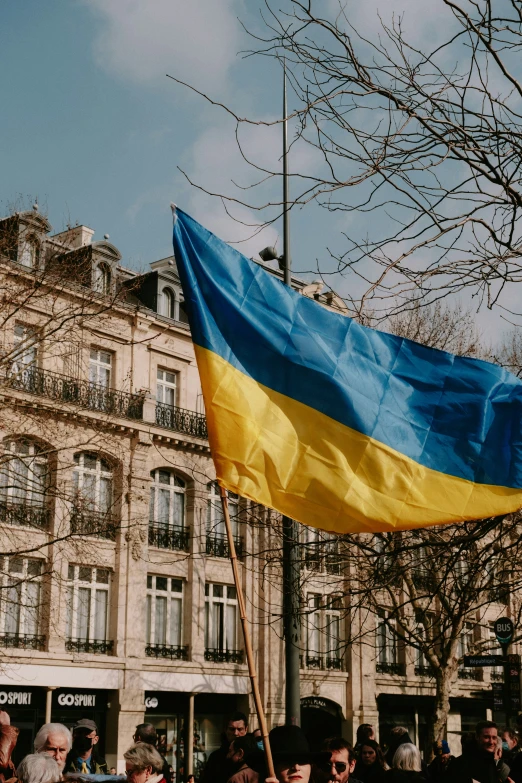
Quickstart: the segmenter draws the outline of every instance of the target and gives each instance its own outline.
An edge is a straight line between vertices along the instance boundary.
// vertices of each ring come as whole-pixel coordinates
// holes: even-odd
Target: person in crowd
[[[375,733],[373,725],[368,723],[363,723],[358,726],[356,734],[356,743],[354,749],[357,756],[360,751],[362,743],[367,740],[375,741]]]
[[[16,745],[19,733],[19,729],[11,725],[9,715],[5,710],[0,710],[0,783],[5,783],[5,781],[14,776],[15,770],[14,764],[12,760],[12,754]]]
[[[98,753],[96,747],[99,741],[98,730],[95,722],[89,719],[81,719],[74,725],[72,734],[73,738],[72,748],[67,757],[65,768],[65,772],[80,772],[88,774],[107,774],[108,767],[106,761]]]
[[[52,757],[44,753],[34,753],[26,756],[19,765],[16,771],[17,780],[21,783],[58,783],[61,779],[62,771],[56,760]]]
[[[419,751],[412,742],[403,743],[398,746],[393,757],[392,764],[392,768],[386,773],[387,783],[425,783],[426,779],[422,772],[422,763]]]
[[[200,783],[227,783],[228,779],[233,775],[235,771],[233,763],[227,757],[231,742],[238,737],[246,735],[247,731],[247,719],[243,712],[235,712],[229,716],[226,722],[221,747],[211,753],[207,761],[200,779]]]
[[[354,771],[354,777],[363,783],[383,783],[388,767],[385,760],[383,752],[378,743],[371,739],[367,739],[361,742],[357,762]]]
[[[509,767],[513,766],[516,757],[520,752],[521,748],[520,748],[518,736],[515,730],[508,728],[504,728],[501,733],[502,747],[503,750],[502,759]]]
[[[34,745],[34,750],[36,754],[44,754],[53,757],[57,763],[62,773],[64,770],[69,752],[71,751],[72,743],[72,736],[70,731],[64,724],[58,723],[48,723],[43,725],[35,736]]]
[[[351,776],[354,770],[356,762],[356,756],[351,744],[341,737],[333,737],[325,740],[322,745],[322,752],[319,758],[314,762],[314,780],[318,783],[346,783],[349,779],[353,783],[358,783],[357,779]]]
[[[491,721],[481,721],[476,725],[475,739],[473,745],[466,741],[462,755],[452,760],[448,768],[447,783],[470,783],[474,780],[478,783],[499,783],[507,778],[509,774],[509,768],[500,759],[498,749],[498,734],[497,725]]]
[[[191,774],[187,776],[186,779],[185,783],[195,783],[195,776],[192,774]]]
[[[311,774],[313,756],[310,750],[309,744],[304,733],[300,727],[293,725],[285,725],[273,728],[269,734],[269,741],[272,752],[276,777],[267,777],[265,783],[309,783]]]
[[[117,774],[117,771],[115,767],[111,767],[109,771],[109,774],[114,776],[115,775]]]
[[[169,765],[169,771],[168,769],[169,775],[168,773],[167,783],[174,783],[175,774],[174,769],[172,765]]]
[[[434,757],[427,769],[427,776],[430,783],[444,783],[449,769],[449,764],[454,757],[451,754],[448,742],[444,740],[433,742]]]
[[[161,756],[154,746],[147,743],[141,742],[133,745],[123,754],[126,764],[126,771],[128,783],[166,783],[162,773],[163,765],[163,761]]]
[[[261,755],[254,734],[247,733],[243,736],[235,738],[232,742],[227,757],[235,766],[235,772],[229,779],[229,783],[258,783],[259,777],[258,770],[260,761],[259,756]]]
[[[393,767],[393,759],[397,750],[401,744],[413,744],[407,729],[402,726],[398,726],[391,729],[389,745],[385,755],[385,759],[389,767]]]
[[[501,783],[505,783],[508,779],[510,771],[509,767],[506,763],[502,761],[503,749],[503,744],[502,740],[499,735],[497,738],[497,747],[495,751],[495,761],[496,759],[498,773]]]
[[[133,739],[134,743],[142,742],[153,745],[158,751],[163,759],[163,768],[162,770],[163,776],[168,783],[170,783],[171,778],[169,765],[164,756],[160,752],[158,748],[158,737],[155,726],[150,723],[137,724]]]

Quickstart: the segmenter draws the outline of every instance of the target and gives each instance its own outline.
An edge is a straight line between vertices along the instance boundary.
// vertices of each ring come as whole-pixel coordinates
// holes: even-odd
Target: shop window
[[[67,639],[66,648],[89,652],[109,652],[112,648],[112,642],[107,641],[109,613],[109,569],[70,564],[68,568],[68,577],[66,601],[67,609],[67,625],[66,629]]]
[[[206,583],[205,588],[205,656],[207,660],[213,660],[217,662],[240,662],[243,658],[238,648],[237,620],[238,614],[236,587],[229,585]]]
[[[43,567],[43,562],[39,560],[19,557],[11,557],[4,560],[0,579],[2,588],[1,593],[0,632],[5,643],[9,646],[21,647],[26,646],[30,648],[37,649],[41,647],[44,638],[38,636],[39,632],[41,605],[41,582]]]
[[[310,594],[307,601],[308,607],[306,622],[307,637],[306,658],[306,668],[342,670],[343,666],[340,631],[341,623],[342,598],[337,596],[324,596],[317,594]]]
[[[162,576],[147,575],[147,617],[146,640],[148,645],[158,648],[170,648],[181,649],[183,633],[183,583],[181,579]]]
[[[178,373],[163,369],[157,368],[157,381],[156,398],[158,403],[164,404],[173,407],[177,406],[177,389],[178,383],[177,381]]]

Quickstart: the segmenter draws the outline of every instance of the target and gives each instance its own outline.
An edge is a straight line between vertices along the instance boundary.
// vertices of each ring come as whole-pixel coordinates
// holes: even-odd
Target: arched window
[[[47,526],[48,516],[45,502],[49,478],[48,461],[38,445],[32,442],[24,440],[18,440],[5,443],[0,459],[0,521],[14,524],[29,525],[43,528]]]
[[[111,466],[98,455],[89,453],[79,453],[74,456],[75,467],[73,473],[73,481],[75,504],[77,508],[88,512],[106,514],[111,511],[113,499],[113,478]]]
[[[226,531],[219,486],[217,481],[207,483],[208,496],[207,503],[207,536],[213,536],[226,539]],[[238,531],[239,497],[234,493],[228,491],[228,505],[233,536],[237,538]]]
[[[153,483],[151,489],[149,518],[151,523],[155,523],[163,528],[183,528],[185,524],[185,493],[186,487],[185,482],[172,471],[163,469],[157,469],[151,472]]]
[[[166,316],[173,319],[175,318],[175,314],[176,300],[174,292],[169,288],[164,288],[162,292],[162,308],[161,313]]]
[[[38,268],[39,262],[39,257],[40,249],[38,241],[34,237],[29,237],[22,243],[19,259],[20,264],[29,268]]]
[[[100,263],[95,267],[94,274],[94,282],[93,289],[99,293],[109,294],[111,290],[111,271],[109,266],[104,263]]]

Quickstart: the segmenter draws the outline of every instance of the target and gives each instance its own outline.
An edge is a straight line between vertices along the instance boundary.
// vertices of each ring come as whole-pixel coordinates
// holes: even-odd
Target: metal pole
[[[185,737],[186,750],[185,755],[186,756],[185,771],[186,776],[193,774],[193,748],[194,726],[194,702],[195,694],[190,692],[188,700],[187,721],[186,739]]]
[[[285,701],[286,723],[290,725],[300,725],[300,612],[300,568],[298,544],[299,540],[299,532],[297,523],[284,515],[282,522],[283,532],[283,615],[285,646]],[[291,287],[291,266],[289,212],[290,207],[288,157],[287,95],[286,62],[284,62],[283,101],[283,241],[284,283]]]
[[[269,740],[267,725],[260,693],[249,629],[244,598],[237,561],[237,557],[230,519],[227,496],[224,488],[220,487],[221,500],[226,529],[233,575],[237,594],[237,598],[241,621],[247,661],[256,711],[263,739],[265,758],[269,777],[275,777],[273,762]]]
[[[47,686],[46,696],[45,717],[45,723],[50,723],[52,714],[52,694],[54,690],[55,690],[57,686]]]

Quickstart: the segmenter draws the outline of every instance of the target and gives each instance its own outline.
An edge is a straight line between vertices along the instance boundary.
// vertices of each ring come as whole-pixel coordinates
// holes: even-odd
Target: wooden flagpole
[[[275,777],[275,773],[269,740],[266,720],[260,694],[249,629],[244,598],[237,561],[237,557],[230,519],[226,490],[220,486],[220,493],[228,540],[230,555],[239,607],[249,673],[259,725],[262,735],[266,762],[269,777]]]

